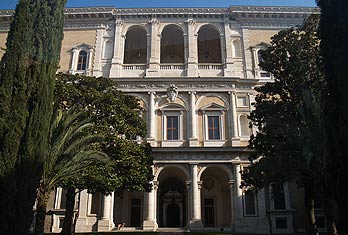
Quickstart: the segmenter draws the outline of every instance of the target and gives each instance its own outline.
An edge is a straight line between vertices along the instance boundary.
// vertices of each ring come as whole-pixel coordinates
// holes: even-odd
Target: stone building
[[[240,170],[249,164],[248,158],[250,151],[247,147],[250,134],[253,130],[249,128],[247,117],[251,110],[256,92],[254,88],[272,80],[272,75],[259,68],[259,52],[267,47],[272,35],[283,29],[300,25],[308,15],[320,12],[315,8],[285,7],[248,7],[232,6],[228,8],[167,8],[121,9],[109,7],[71,8],[65,10],[65,35],[62,46],[60,72],[109,77],[117,81],[119,89],[138,98],[143,109],[140,115],[147,121],[148,135],[145,140],[137,137],[136,141],[146,141],[153,145],[153,189],[150,193],[128,192],[121,198],[114,195],[88,194],[85,190],[76,197],[76,207],[79,214],[76,224],[76,232],[107,231],[116,229],[118,223],[125,223],[124,230],[160,230],[164,228],[181,228],[193,230],[210,230],[244,232],[256,232],[262,234],[304,232],[302,193],[294,184],[273,185],[257,192],[238,188],[241,181]],[[64,213],[64,195],[61,188],[52,194],[47,219],[47,231],[60,232]],[[0,11],[0,47],[4,47],[13,11]],[[323,223],[323,215],[319,213],[317,219]]]

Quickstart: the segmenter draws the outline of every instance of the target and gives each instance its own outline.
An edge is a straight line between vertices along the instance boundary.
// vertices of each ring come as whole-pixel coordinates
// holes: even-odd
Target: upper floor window
[[[124,57],[124,64],[145,64],[147,61],[147,33],[145,29],[141,27],[137,26],[133,26],[127,31],[126,36],[125,44]]]
[[[71,63],[69,72],[73,74],[77,73],[86,75],[90,75],[90,71],[92,70],[92,63],[93,47],[89,45],[85,44],[80,44],[72,49],[71,59]]]
[[[237,58],[242,57],[241,41],[238,39],[239,40],[234,40],[232,44],[233,48],[233,53],[232,53],[234,58]]]
[[[243,114],[239,116],[239,123],[240,137],[245,137],[249,138],[250,137],[250,133],[249,122],[247,116],[248,115]]]
[[[217,29],[210,25],[206,25],[201,27],[198,33],[198,63],[222,63],[221,52],[221,45],[220,34],[217,30]]]
[[[220,138],[220,116],[207,116],[208,120],[208,139],[211,140],[219,140]]]
[[[174,25],[167,25],[163,30],[161,36],[161,47],[160,62],[163,63],[184,63],[184,39],[182,30],[178,27]]]
[[[262,53],[262,51],[267,49],[269,45],[265,43],[262,42],[251,48],[253,57],[253,70],[256,78],[271,78],[271,74],[268,72],[263,70],[263,69],[260,65],[261,62],[263,62]]]
[[[168,116],[170,115],[166,116],[167,126],[166,125],[167,131],[167,140],[178,140],[179,136],[179,117],[177,116]]]
[[[79,54],[78,59],[77,70],[79,71],[86,70],[87,66],[87,52],[85,51],[80,51]]]

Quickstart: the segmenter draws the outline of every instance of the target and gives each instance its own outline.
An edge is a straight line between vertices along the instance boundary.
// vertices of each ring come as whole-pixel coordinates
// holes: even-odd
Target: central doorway
[[[177,228],[185,226],[187,206],[186,203],[186,195],[187,193],[185,188],[183,182],[176,178],[171,177],[166,179],[159,184],[159,211],[158,209],[159,215],[159,226],[162,227]]]

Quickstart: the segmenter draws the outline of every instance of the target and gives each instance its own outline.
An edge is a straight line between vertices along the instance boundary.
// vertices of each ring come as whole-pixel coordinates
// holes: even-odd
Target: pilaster
[[[154,18],[148,23],[151,25],[150,50],[150,56],[148,64],[147,72],[146,73],[146,77],[158,77],[159,75],[159,71],[160,65],[159,67],[160,49],[160,35],[158,34],[159,22],[158,20]]]
[[[237,121],[236,102],[236,96],[235,92],[229,92],[230,100],[230,115],[231,119],[229,123],[230,123],[229,134],[230,134],[231,142],[232,146],[239,146],[240,142],[240,140],[238,137],[238,125]]]
[[[101,61],[102,61],[103,43],[103,39],[105,28],[98,28],[96,34],[96,40],[94,57],[95,57],[93,61],[93,76],[94,76],[98,77],[103,76],[102,66]]]
[[[115,33],[114,44],[113,57],[111,62],[111,66],[109,76],[111,78],[121,77],[122,63],[122,54],[124,50],[123,50],[122,46],[125,39],[126,38],[122,37],[123,23],[120,19],[117,19],[115,22]]]
[[[148,92],[149,96],[149,117],[148,116],[149,124],[148,128],[149,130],[149,135],[147,139],[147,142],[150,143],[151,146],[155,146],[155,142],[156,138],[155,137],[156,125],[155,106],[155,92]]]
[[[197,123],[196,104],[196,92],[189,92],[190,98],[190,121],[191,125],[190,126],[190,131],[189,146],[192,147],[197,147],[199,144],[197,136]]]
[[[251,46],[249,40],[249,34],[248,29],[245,29],[245,28],[241,30],[242,32],[242,41],[243,45],[242,48],[244,48],[244,60],[245,74],[245,78],[250,79],[254,78],[253,71],[252,58],[250,48]]]
[[[192,19],[189,19],[186,21],[187,25],[187,30],[188,44],[187,49],[188,47],[188,51],[187,68],[186,66],[187,72],[187,76],[190,77],[197,77],[198,75],[198,65],[197,38],[197,34],[195,34],[195,29],[196,21]]]
[[[231,35],[230,31],[229,20],[227,16],[224,20],[224,43],[221,45],[224,45],[225,49],[225,53],[224,64],[225,62],[224,71],[224,76],[227,77],[232,76],[233,74],[233,61],[232,54]]]
[[[79,211],[79,215],[77,219],[75,228],[75,232],[85,232],[86,230],[87,221],[88,207],[88,195],[87,190],[84,190],[80,192],[79,207],[78,205]]]
[[[146,207],[147,207],[146,212],[146,218],[143,223],[143,230],[148,231],[154,231],[158,228],[156,212],[157,197],[157,193],[158,185],[154,183],[153,186],[152,191],[147,193],[145,193]]]

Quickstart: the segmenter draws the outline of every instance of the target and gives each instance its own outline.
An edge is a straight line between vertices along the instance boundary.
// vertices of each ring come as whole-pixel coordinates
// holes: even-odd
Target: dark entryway
[[[174,203],[170,203],[167,207],[167,226],[170,227],[180,227],[180,209],[178,205],[179,204]]]

